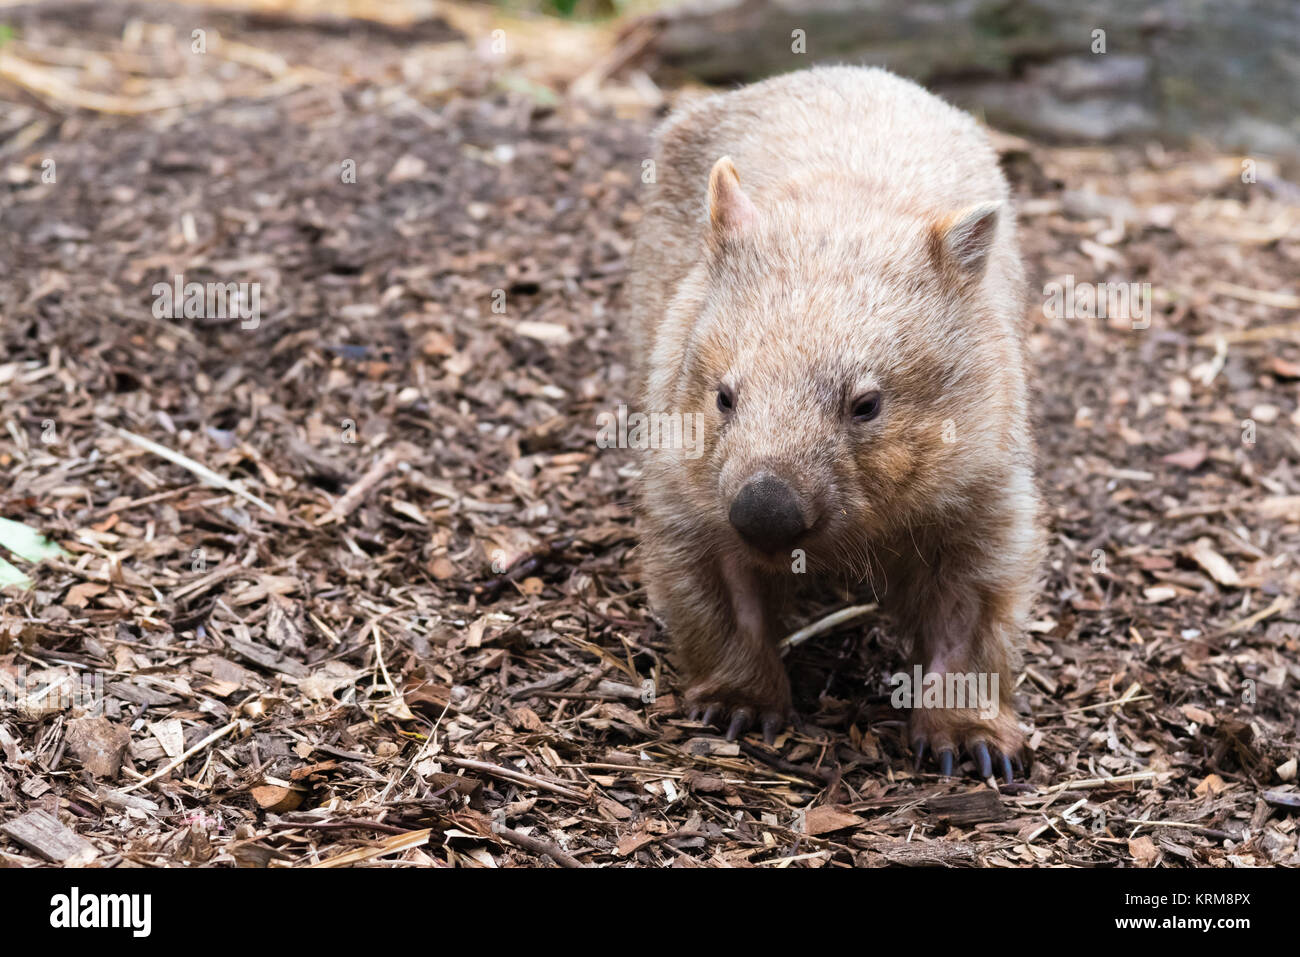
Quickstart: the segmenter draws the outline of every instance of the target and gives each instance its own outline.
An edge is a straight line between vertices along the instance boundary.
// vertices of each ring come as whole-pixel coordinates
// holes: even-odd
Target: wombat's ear
[[[983,273],[996,231],[1001,202],[985,202],[963,209],[941,219],[932,226],[932,248],[942,268],[955,271],[958,275],[968,278],[977,278]]]
[[[757,210],[749,198],[741,188],[737,172],[730,157],[724,156],[715,163],[710,173],[708,185],[708,207],[712,234],[716,240],[744,233],[757,220]]]

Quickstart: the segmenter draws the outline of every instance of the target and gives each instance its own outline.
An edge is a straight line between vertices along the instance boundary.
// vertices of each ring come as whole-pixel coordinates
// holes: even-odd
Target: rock
[[[1073,141],[1103,141],[1159,135],[1176,142],[1202,136],[1223,146],[1300,159],[1300,128],[1295,124],[1293,61],[1261,53],[1300,48],[1300,6],[1289,0],[1227,0],[1209,5],[1196,0],[1169,0],[1153,10],[1126,0],[978,0],[948,5],[919,4],[906,0],[712,0],[681,5],[631,22],[625,34],[650,32],[642,57],[660,82],[690,78],[724,86],[826,63],[880,65],[907,76],[1002,128]]]

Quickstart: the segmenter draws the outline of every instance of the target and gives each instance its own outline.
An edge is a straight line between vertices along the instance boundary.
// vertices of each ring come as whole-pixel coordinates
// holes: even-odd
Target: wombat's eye
[[[719,385],[717,392],[717,407],[722,413],[727,414],[733,410],[734,404],[734,396],[730,389],[724,385]]]
[[[852,414],[854,420],[862,422],[870,421],[878,416],[881,410],[882,399],[879,391],[872,391],[856,398],[853,403]]]

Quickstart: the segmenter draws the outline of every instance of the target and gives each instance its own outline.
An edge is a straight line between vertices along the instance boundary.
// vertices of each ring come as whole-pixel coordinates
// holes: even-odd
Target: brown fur
[[[728,503],[759,466],[787,482],[815,526],[799,542],[810,573],[861,583],[889,609],[925,670],[998,672],[1003,709],[991,722],[965,711],[915,711],[912,732],[937,750],[986,741],[1009,754],[1022,740],[1009,706],[1024,618],[1032,597],[1041,548],[1022,336],[1023,280],[1007,186],[986,137],[969,117],[908,82],[877,69],[824,68],[788,75],[699,102],[671,117],[658,133],[655,185],[642,222],[628,288],[644,411],[704,413],[705,452],[697,458],[658,448],[642,456],[643,568],[652,605],[664,615],[688,677],[687,703],[783,723],[792,703],[777,645],[785,597],[797,582],[790,556],[769,556],[748,546],[728,523]],[[855,397],[874,388],[884,397],[880,417],[862,424],[845,411]],[[720,412],[715,394],[722,383],[735,394],[732,412]]]

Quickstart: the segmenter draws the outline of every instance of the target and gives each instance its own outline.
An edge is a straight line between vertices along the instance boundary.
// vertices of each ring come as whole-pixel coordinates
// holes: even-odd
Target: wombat
[[[641,456],[641,562],[651,605],[661,614],[685,672],[687,712],[735,735],[760,727],[770,745],[792,716],[791,691],[778,646],[793,587],[814,576],[838,579],[878,598],[910,648],[909,670],[998,680],[993,708],[912,706],[909,731],[918,769],[928,748],[946,776],[963,748],[985,780],[996,770],[1010,779],[1024,740],[1010,704],[1025,616],[1034,594],[1042,547],[1023,340],[1024,284],[1007,184],[988,139],[970,117],[909,81],[875,68],[831,67],[792,73],[697,102],[672,115],[658,132],[653,179],[637,238],[626,292],[639,368],[640,400],[646,412],[703,416],[703,449],[652,448]]]

